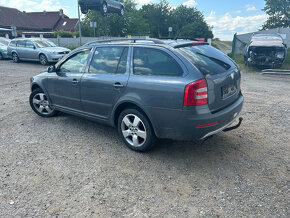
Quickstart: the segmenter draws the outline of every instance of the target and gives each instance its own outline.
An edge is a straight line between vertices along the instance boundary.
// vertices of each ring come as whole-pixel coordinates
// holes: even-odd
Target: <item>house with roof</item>
[[[62,9],[58,11],[54,11],[48,12],[49,11],[37,12],[22,12],[17,9],[0,6],[0,30],[5,29],[7,34],[7,29],[11,30],[13,26],[15,26],[18,34],[29,34],[33,35],[33,33],[37,33],[50,34],[53,32],[61,30],[66,31],[72,32],[76,32],[77,30],[78,19],[70,18],[66,15],[64,13]],[[1,30],[0,35],[1,37]]]

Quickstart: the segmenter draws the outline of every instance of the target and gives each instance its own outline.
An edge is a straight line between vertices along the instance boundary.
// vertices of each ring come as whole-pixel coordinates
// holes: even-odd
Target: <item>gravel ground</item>
[[[244,122],[241,128],[231,132],[219,134],[205,141],[193,142],[160,141],[157,147],[147,154],[141,154],[130,151],[122,143],[114,129],[70,115],[62,114],[54,118],[46,119],[39,117],[30,109],[28,102],[30,77],[39,73],[43,67],[33,63],[23,63],[15,64],[10,61],[0,61],[0,68],[0,159],[0,217],[40,217],[55,216],[65,217],[69,216],[78,217],[90,216],[103,217],[245,217],[289,217],[289,176],[290,166],[289,137],[290,122],[289,118],[290,106],[290,77],[274,77],[244,73],[242,84],[246,100],[243,112]]]

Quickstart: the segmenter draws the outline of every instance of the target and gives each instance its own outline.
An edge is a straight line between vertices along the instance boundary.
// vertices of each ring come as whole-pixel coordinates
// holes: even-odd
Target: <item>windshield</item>
[[[9,40],[1,39],[0,37],[0,43],[2,47],[3,45],[6,46],[4,45],[8,46],[9,42]]]
[[[220,51],[208,45],[202,45],[198,46],[191,46],[179,48],[179,51],[187,57],[191,62],[193,64],[205,75],[213,75],[217,74],[222,73],[228,70],[232,67],[236,67],[234,63],[224,54]]]
[[[56,46],[53,42],[46,40],[35,40],[32,42],[34,42],[36,46],[40,48],[51,47],[56,47]]]

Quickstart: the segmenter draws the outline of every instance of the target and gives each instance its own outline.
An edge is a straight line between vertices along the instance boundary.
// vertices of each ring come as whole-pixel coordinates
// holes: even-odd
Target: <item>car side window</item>
[[[81,73],[83,69],[86,65],[88,57],[90,53],[90,50],[86,50],[78,53],[74,55],[67,60],[60,66],[58,70],[59,72],[68,73]]]
[[[33,41],[28,40],[27,42],[26,40],[26,48],[32,48],[33,50],[34,46],[35,45],[31,42]]]
[[[134,48],[134,73],[135,75],[168,76],[181,76],[183,73],[183,71],[179,64],[177,63],[175,59],[168,54],[160,50],[148,48]]]
[[[103,48],[97,48],[95,52],[90,66],[89,73],[98,74],[106,74],[125,73],[126,71],[126,64],[128,52],[128,48],[120,47],[105,47]]]
[[[25,41],[23,40],[19,40],[17,44],[17,47],[25,47]]]
[[[9,45],[9,46],[14,47],[16,47],[17,43],[16,41],[11,41]]]

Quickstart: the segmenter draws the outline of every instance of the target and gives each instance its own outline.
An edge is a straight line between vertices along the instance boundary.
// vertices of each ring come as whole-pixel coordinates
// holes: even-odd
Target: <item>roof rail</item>
[[[115,39],[99,40],[94,41],[84,44],[86,45],[90,45],[100,43],[118,42],[132,41],[130,42],[132,43],[136,43],[138,41],[151,41],[155,43],[156,44],[166,44],[161,40],[153,38],[142,38],[144,39],[140,38],[123,38],[119,39]]]
[[[165,38],[160,38],[158,39],[167,40],[184,40],[197,41],[197,42],[200,41],[195,38],[181,37],[163,37]]]

